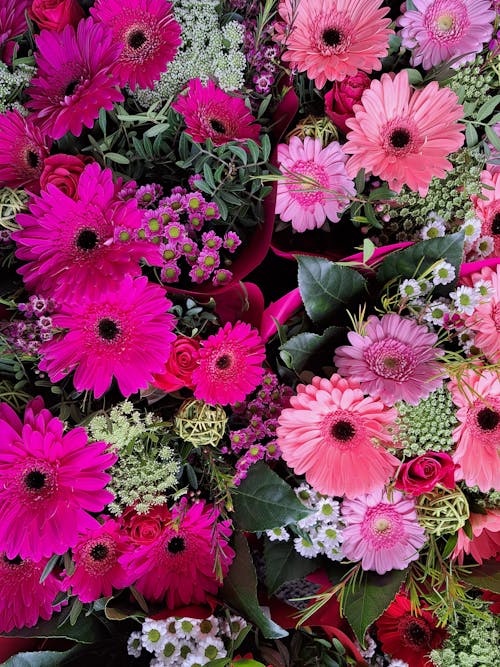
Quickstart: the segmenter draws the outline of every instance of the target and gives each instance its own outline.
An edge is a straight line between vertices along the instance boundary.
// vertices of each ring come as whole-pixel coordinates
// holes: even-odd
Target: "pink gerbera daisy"
[[[10,559],[4,553],[0,553],[0,633],[9,632],[15,628],[32,627],[36,625],[39,619],[49,620],[53,613],[60,610],[60,605],[53,605],[54,600],[62,588],[61,581],[52,573],[47,576],[42,583],[39,582],[47,562],[47,558],[35,563],[29,559],[22,559],[18,556]]]
[[[393,405],[400,400],[415,405],[442,384],[442,374],[438,358],[444,352],[434,347],[438,340],[437,335],[429,331],[425,325],[419,325],[414,321],[392,313],[383,315],[381,319],[375,316],[369,316],[363,335],[356,332],[349,332],[348,337],[350,344],[337,348],[334,361],[339,373],[361,383],[363,390],[373,396],[380,398],[386,405]]]
[[[360,70],[367,72],[381,69],[380,59],[387,55],[389,44],[389,38],[393,31],[389,29],[390,18],[384,18],[388,11],[388,7],[380,7],[382,0],[298,0],[280,0],[279,13],[284,22],[277,25],[277,39],[286,49],[281,58],[300,72],[306,71],[309,78],[314,80],[317,88],[322,88],[327,81],[341,80],[348,76],[353,76]]]
[[[197,368],[193,371],[192,380],[195,386],[194,391],[195,397],[211,404],[227,405],[241,401],[258,386],[264,372],[262,364],[265,358],[265,350],[263,342],[257,332],[248,323],[238,322],[233,325],[229,322],[214,335],[209,336],[205,341],[201,340]]]
[[[481,175],[481,181],[483,185],[480,196],[473,196],[472,200],[474,204],[476,214],[482,222],[481,231],[481,236],[489,236],[493,238],[493,247],[490,255],[496,257],[500,256],[500,171],[493,173],[485,170]]]
[[[30,214],[18,214],[17,221],[22,229],[12,235],[18,246],[16,256],[27,263],[19,269],[29,290],[63,301],[79,299],[83,296],[96,296],[104,289],[119,282],[125,274],[137,275],[141,273],[139,262],[143,256],[151,263],[159,264],[161,260],[156,246],[148,242],[134,239],[135,233],[142,223],[142,214],[135,199],[123,201],[118,198],[111,169],[102,170],[97,163],[86,165],[79,179],[75,198],[70,197],[54,186],[49,185],[40,197],[33,197],[29,203]],[[117,231],[124,233],[123,240],[118,235]]]
[[[500,363],[500,267],[497,267],[495,272],[491,272],[489,279],[492,285],[493,291],[489,300],[477,306],[472,315],[467,318],[466,322],[466,326],[470,329],[475,332],[474,344],[491,363]]]
[[[422,89],[416,91],[409,85],[407,72],[403,71],[395,75],[383,74],[380,80],[373,80],[370,87],[362,95],[361,104],[354,106],[355,117],[345,120],[351,130],[347,136],[348,141],[344,147],[346,153],[352,154],[347,163],[347,171],[353,178],[361,168],[387,181],[390,188],[399,192],[404,184],[425,197],[433,177],[443,178],[452,166],[445,156],[460,149],[464,141],[463,126],[455,121],[463,117],[463,110],[455,93],[447,88],[440,88],[436,80],[428,84]]]
[[[107,32],[111,32],[114,44],[119,45],[121,51],[116,63],[121,85],[128,84],[132,91],[138,86],[152,89],[154,83],[166,69],[169,62],[173,60],[181,43],[181,26],[175,21],[172,11],[172,4],[163,0],[97,0],[90,12],[94,18],[105,26]]]
[[[85,428],[76,428],[64,434],[64,424],[43,407],[43,400],[39,398],[27,405],[23,424],[8,404],[0,404],[0,501],[2,505],[2,520],[0,524],[0,546],[10,560],[18,556],[38,562],[42,558],[64,553],[68,548],[74,546],[81,531],[94,528],[100,525],[88,512],[100,512],[114,496],[104,488],[112,477],[104,471],[116,461],[116,455],[106,452],[107,444],[103,442],[88,443]]]
[[[206,603],[207,595],[215,594],[221,582],[217,580],[216,565],[217,558],[221,575],[225,578],[235,553],[227,544],[231,532],[228,521],[218,521],[219,517],[217,510],[201,501],[188,508],[176,505],[172,511],[170,520],[152,542],[138,546],[132,551],[122,556],[120,560],[129,571],[134,573],[137,580],[135,586],[149,601],[160,602],[166,600],[166,604],[169,609],[182,605]]]
[[[92,390],[97,399],[109,389],[114,376],[122,396],[129,396],[140,389],[144,389],[154,380],[153,373],[159,373],[163,370],[175,335],[172,331],[175,318],[167,311],[173,304],[166,298],[164,289],[142,277],[134,279],[127,275],[120,284],[112,289],[103,290],[101,294],[93,299],[86,299],[71,305],[65,304],[59,314],[53,315],[53,325],[67,331],[42,345],[40,368],[48,373],[52,382],[57,382],[75,369],[73,384],[78,391]]]
[[[74,565],[74,572],[70,575],[65,577],[63,584],[65,591],[71,587],[73,595],[77,595],[82,603],[92,602],[103,596],[112,596],[113,588],[121,589],[133,584],[134,576],[124,568],[119,559],[130,547],[130,542],[125,534],[121,532],[119,523],[107,517],[102,525],[81,535],[77,543],[72,549]]]
[[[484,43],[490,40],[492,33],[492,23],[495,18],[495,13],[491,8],[490,0],[414,0],[414,9],[408,10],[398,19],[397,24],[403,28],[401,34],[403,46],[412,51],[410,62],[414,67],[421,65],[426,71],[445,61],[453,61],[450,67],[457,68],[469,61],[473,61],[477,53],[481,51]]]
[[[36,56],[37,74],[27,91],[31,98],[25,105],[36,113],[36,120],[44,132],[55,139],[59,139],[69,131],[76,136],[80,136],[83,126],[91,128],[101,109],[109,110],[113,108],[113,104],[124,99],[121,91],[117,88],[118,78],[114,68],[122,46],[113,41],[113,37],[105,27],[88,18],[79,22],[76,28],[68,24],[61,33],[44,30],[35,38],[38,49]]]
[[[374,570],[380,575],[394,569],[401,570],[406,568],[410,562],[418,558],[420,549],[426,541],[425,530],[418,523],[414,499],[405,498],[401,492],[393,491],[390,502],[384,490],[355,499],[345,500],[342,504],[342,515],[346,525],[343,534],[342,550],[345,557],[353,561],[361,561],[362,570]]]
[[[500,377],[498,373],[490,370],[478,368],[468,370],[461,379],[460,386],[455,380],[450,385],[453,401],[459,408],[456,415],[460,423],[453,432],[453,439],[458,444],[452,458],[460,467],[456,474],[456,479],[464,479],[469,487],[478,486],[482,492],[487,492],[491,489],[500,490]]]
[[[21,115],[18,110],[8,112],[0,116],[0,187],[8,187],[12,188],[23,187],[32,191],[38,192],[40,188],[39,181],[44,165],[44,160],[49,154],[50,143],[39,129],[35,127],[30,117],[26,118]]]
[[[260,127],[246,106],[243,99],[227,94],[222,90],[210,79],[204,87],[199,79],[192,79],[189,83],[187,90],[181,94],[172,106],[179,114],[183,115],[187,126],[186,132],[197,142],[203,142],[210,138],[216,147],[231,141],[243,141],[249,138],[257,141],[259,137]]]
[[[292,136],[288,145],[282,143],[278,147],[278,159],[285,178],[278,181],[277,189],[276,212],[285,222],[291,221],[293,229],[300,232],[321,227],[327,218],[332,222],[337,222],[342,212],[349,202],[349,197],[355,193],[354,184],[347,174],[345,166],[346,157],[337,141],[333,142],[323,149],[321,140],[305,137],[303,143],[300,138]]]
[[[463,565],[465,555],[470,555],[477,563],[482,564],[483,560],[487,560],[500,554],[500,509],[491,508],[487,510],[485,514],[471,513],[469,517],[469,521],[473,537],[470,539],[462,528],[458,532],[458,536],[457,543],[451,558],[457,558],[460,565]]]
[[[2,0],[0,7],[0,60],[10,65],[11,64],[15,46],[14,38],[24,33],[27,28],[27,23],[25,13],[31,3],[31,0]]]
[[[387,427],[395,421],[397,411],[388,408],[381,402],[365,396],[358,383],[335,374],[329,379],[314,377],[309,385],[298,385],[296,396],[290,399],[291,407],[283,410],[278,420],[277,439],[283,458],[296,474],[304,474],[308,483],[319,492],[331,496],[355,497],[361,494],[376,491],[384,487],[399,464],[398,460],[383,447],[392,444]]]

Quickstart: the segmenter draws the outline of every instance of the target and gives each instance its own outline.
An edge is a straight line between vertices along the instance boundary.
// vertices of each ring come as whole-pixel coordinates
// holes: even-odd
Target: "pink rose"
[[[56,187],[69,197],[74,199],[77,191],[78,182],[81,174],[84,168],[88,162],[88,158],[81,157],[64,154],[56,154],[49,157],[44,160],[44,167],[40,179],[40,184],[41,190],[45,190],[49,183]]]
[[[171,352],[165,366],[165,371],[161,374],[153,376],[155,380],[153,385],[167,392],[173,391],[185,387],[192,389],[194,385],[192,381],[192,374],[197,366],[198,354],[200,346],[198,339],[178,336],[172,346]]]
[[[163,506],[152,507],[146,514],[137,514],[134,508],[128,508],[124,513],[122,517],[123,524],[129,535],[131,540],[136,544],[143,545],[150,544],[155,541],[162,532],[166,523],[171,522],[171,515],[167,507]]]
[[[40,29],[45,29],[59,32],[63,30],[66,25],[76,26],[79,21],[85,16],[84,12],[77,0],[33,0],[32,5],[28,12],[31,19],[37,24]]]
[[[355,76],[347,77],[343,80],[339,82],[335,82],[332,89],[325,96],[325,112],[332,121],[342,132],[347,133],[349,129],[344,122],[354,116],[353,110],[353,106],[359,102],[365,89],[370,86],[371,81],[366,73],[359,71]]]
[[[455,470],[456,466],[449,454],[441,452],[429,452],[409,461],[401,466],[396,483],[396,488],[412,495],[417,496],[431,491],[438,483],[452,490],[455,485]]]

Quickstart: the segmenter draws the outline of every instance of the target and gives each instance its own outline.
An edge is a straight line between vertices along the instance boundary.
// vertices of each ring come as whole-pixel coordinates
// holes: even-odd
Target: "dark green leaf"
[[[206,183],[213,189],[215,189],[215,183],[213,175],[212,170],[206,162],[203,167],[203,176]]]
[[[50,574],[54,568],[60,557],[60,556],[56,554],[51,557],[47,563],[44,569],[40,578],[40,583],[43,583],[45,580]]]
[[[250,139],[248,140],[247,140],[246,144],[251,155],[253,162],[258,162],[259,156],[259,147],[256,142]]]
[[[314,355],[328,347],[330,348],[332,353],[334,349],[334,342],[339,340],[345,331],[342,327],[332,326],[326,329],[321,335],[308,332],[304,332],[296,335],[289,339],[285,344],[280,347],[280,351],[284,351],[288,354],[291,368],[299,373],[307,367],[310,359]]]
[[[144,134],[144,136],[151,137],[151,138],[155,137],[160,134],[169,129],[169,125],[165,123],[155,125],[148,129]]]
[[[240,147],[242,146],[229,145],[229,149],[235,156],[239,158],[244,165],[248,164],[247,163],[247,159],[248,155],[244,148]]]
[[[270,595],[280,588],[284,583],[305,577],[308,574],[317,569],[317,559],[307,559],[300,556],[295,549],[293,541],[281,542],[271,541],[267,539],[264,546],[265,570],[265,580],[268,591]]]
[[[485,129],[486,134],[489,140],[494,147],[498,150],[500,150],[500,138],[492,128],[488,126]]]
[[[79,649],[76,647],[65,652],[53,651],[43,651],[18,653],[2,664],[2,667],[57,667],[64,664],[65,660],[75,655]]]
[[[233,494],[235,515],[235,519],[241,529],[252,532],[257,532],[284,526],[295,523],[311,514],[311,510],[302,505],[289,485],[263,462],[258,462],[249,468],[247,476]]]
[[[469,121],[466,125],[466,132],[465,132],[467,147],[471,147],[475,146],[478,142],[479,138],[478,139],[478,134],[475,128]]]
[[[271,143],[268,135],[264,134],[261,141],[262,145],[262,152],[264,161],[267,161],[269,159],[271,151]]]
[[[362,167],[362,170],[361,168],[356,176],[355,181],[356,192],[359,194],[363,192],[365,188],[366,184],[365,177],[365,171]]]
[[[0,636],[20,637],[59,638],[64,638],[85,644],[91,644],[109,636],[105,627],[94,614],[89,616],[81,615],[76,625],[72,626],[67,622],[60,627],[61,618],[61,614],[57,614],[48,621],[40,621],[33,627],[29,628],[15,629],[9,633],[0,633]]]
[[[486,100],[481,106],[477,112],[475,120],[482,121],[490,116],[496,109],[500,104],[500,95],[497,95]]]
[[[411,85],[417,85],[422,83],[423,82],[423,78],[421,73],[417,70],[408,68],[408,69],[402,71],[406,71],[408,75],[408,80]]]
[[[99,125],[104,136],[106,136],[107,120],[107,116],[106,111],[104,108],[100,108],[98,119]]]
[[[500,569],[496,560],[488,560],[478,567],[474,567],[470,573],[462,578],[466,581],[466,582],[478,588],[494,592],[500,595]]]
[[[110,152],[105,155],[105,158],[119,164],[129,164],[129,161],[130,162],[128,158],[122,155],[116,153]]]

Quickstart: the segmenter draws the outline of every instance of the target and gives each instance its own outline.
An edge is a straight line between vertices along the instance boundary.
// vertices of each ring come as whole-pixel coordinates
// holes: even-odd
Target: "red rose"
[[[429,492],[438,484],[440,484],[452,490],[455,486],[454,473],[456,466],[449,454],[441,452],[429,452],[409,461],[401,466],[396,483],[396,488],[402,490],[415,496]]]
[[[343,80],[339,82],[335,82],[332,89],[325,96],[325,112],[332,121],[342,132],[347,133],[349,129],[344,122],[354,116],[353,110],[353,106],[359,102],[365,89],[370,86],[371,81],[366,73],[359,71],[355,76],[347,77]]]
[[[70,198],[75,197],[80,176],[88,161],[86,158],[64,154],[56,154],[48,157],[44,161],[44,167],[40,179],[40,184],[41,190],[45,190],[49,183],[55,186]]]
[[[85,16],[84,12],[77,0],[34,0],[28,13],[31,19],[37,24],[40,29],[45,29],[59,32],[63,30],[66,25],[71,25],[76,26],[79,21]]]
[[[165,524],[171,520],[171,515],[168,509],[164,506],[153,507],[145,514],[137,514],[133,507],[126,510],[122,517],[123,524],[129,535],[131,540],[136,544],[144,545],[153,543],[161,533]]]
[[[197,366],[198,354],[200,346],[198,339],[178,336],[172,346],[171,352],[165,366],[165,370],[162,374],[154,375],[155,380],[153,385],[167,392],[174,391],[183,387],[194,388],[192,380],[192,374]]]

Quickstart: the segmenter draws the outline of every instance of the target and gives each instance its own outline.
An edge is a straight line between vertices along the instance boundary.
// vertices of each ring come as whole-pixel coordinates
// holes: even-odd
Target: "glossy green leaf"
[[[265,571],[265,578],[266,586],[270,595],[279,589],[284,583],[305,577],[318,567],[317,559],[310,559],[304,558],[298,554],[291,539],[286,542],[269,541],[267,538],[264,547]]]
[[[25,652],[19,653],[13,656],[1,665],[3,667],[58,667],[64,664],[67,659],[75,655],[78,650],[78,648],[63,652],[55,651],[47,651]]]
[[[105,158],[114,162],[118,164],[125,164],[123,165],[129,164],[129,160],[126,156],[111,152],[105,155]]]
[[[59,627],[61,620],[61,614],[57,614],[47,621],[40,620],[34,627],[29,628],[15,629],[8,633],[0,633],[0,636],[19,637],[32,638],[30,637],[47,638],[63,638],[84,644],[91,644],[109,636],[105,626],[93,613],[88,616],[81,614],[76,624],[73,626],[67,621]]]
[[[308,332],[304,332],[292,337],[280,347],[280,351],[282,351],[289,355],[290,366],[298,373],[308,367],[311,357],[323,350],[331,349],[330,362],[332,359],[336,341],[337,343],[344,332],[343,327],[331,326],[326,329],[321,335]]]
[[[500,569],[497,561],[493,560],[488,560],[478,567],[474,567],[469,574],[464,577],[465,581],[473,586],[500,594]]]

